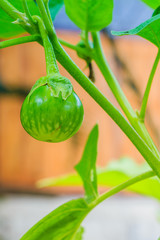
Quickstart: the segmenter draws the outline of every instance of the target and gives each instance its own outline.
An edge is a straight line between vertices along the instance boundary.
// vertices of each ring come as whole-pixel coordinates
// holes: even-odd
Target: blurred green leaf
[[[157,15],[152,17],[135,28],[127,31],[112,31],[112,34],[117,36],[130,35],[137,35],[151,42],[157,46],[159,49],[160,47],[160,14]]]
[[[49,3],[49,7],[52,19],[54,21],[55,18],[57,14],[64,4],[64,1],[62,0],[50,0]]]
[[[95,199],[96,199],[98,195],[97,186],[96,164],[97,155],[98,139],[98,125],[95,125],[91,132],[90,133],[87,141],[85,147],[82,157],[80,161],[75,167],[76,170],[81,177],[85,191],[85,195],[87,202],[91,202]]]
[[[88,31],[98,31],[104,28],[110,24],[112,20],[113,4],[113,0],[68,0],[64,0],[66,12],[69,17],[80,29]]]
[[[0,10],[0,38],[3,39],[8,38],[24,33],[25,31],[22,27],[17,24],[14,24],[13,22],[14,20],[10,17],[1,9]],[[38,8],[33,0],[27,0],[28,6],[29,9],[32,15],[39,15],[39,11]],[[23,7],[23,0],[8,0],[11,4],[19,10],[19,11],[24,12]]]
[[[81,223],[90,210],[84,199],[76,199],[78,200],[73,200],[66,203],[62,205],[49,214],[32,227],[20,240],[51,240],[55,239],[60,240],[81,240],[82,238],[83,230],[80,226]]]
[[[157,8],[156,8],[152,15],[152,17],[157,15],[160,14],[160,6]]]
[[[160,0],[140,0],[142,1],[150,7],[154,9],[156,9],[159,5],[160,7]]]
[[[107,167],[103,168],[98,168],[97,172],[98,174],[98,184],[99,186],[108,187],[113,187],[139,174],[141,174],[151,169],[149,167],[146,163],[140,165],[128,158],[122,158],[119,160],[113,161],[109,163]],[[153,177],[151,178],[150,178],[135,184],[129,187],[127,190],[141,194],[143,194],[147,196],[156,198],[156,199],[160,200],[160,181],[157,177]],[[81,186],[81,182],[80,177],[75,173],[74,173],[58,178],[45,179],[40,181],[39,180],[38,186],[40,187],[55,186]]]
[[[73,239],[74,240],[83,240],[83,238],[84,228],[82,227],[80,227],[75,236]]]

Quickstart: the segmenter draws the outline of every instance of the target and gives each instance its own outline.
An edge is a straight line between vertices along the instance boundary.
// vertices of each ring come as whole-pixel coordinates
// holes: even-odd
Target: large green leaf
[[[88,31],[98,31],[104,28],[108,25],[109,25],[112,20],[113,4],[113,0],[64,0],[66,12],[69,17],[80,29]]]
[[[49,3],[49,7],[52,19],[54,21],[55,18],[57,14],[62,7],[64,3],[64,1],[62,0],[50,0]]]
[[[97,184],[96,165],[97,154],[98,136],[98,125],[95,125],[90,134],[87,141],[82,157],[80,161],[76,166],[75,168],[82,179],[85,191],[85,195],[87,202],[90,202],[97,198],[98,194],[97,188]]]
[[[76,199],[78,200],[73,200],[66,203],[62,205],[58,208],[49,214],[32,227],[20,240],[74,240],[81,240],[82,238],[83,230],[80,226],[81,223],[90,210],[84,199]]]
[[[15,21],[10,17],[0,8],[0,38],[3,39],[12,37],[25,32],[25,30],[20,26],[12,22]],[[32,15],[39,15],[39,11],[38,8],[33,0],[27,0],[28,6]],[[24,12],[23,7],[23,0],[9,0],[10,3],[19,10],[19,11]]]
[[[139,165],[132,160],[128,158],[123,158],[117,161],[113,161],[106,167],[102,169],[99,168],[97,172],[98,172],[98,182],[99,186],[109,187],[113,187],[137,175],[145,172],[146,171],[150,170],[149,166],[146,164]],[[127,190],[146,195],[147,196],[153,197],[159,200],[160,200],[160,180],[156,177],[152,177],[152,178],[144,180],[129,187]],[[58,186],[81,186],[81,180],[79,176],[75,173],[58,178],[54,178],[46,179],[39,181],[38,185],[39,187]]]
[[[140,0],[142,1],[150,7],[154,9],[156,9],[159,5],[160,7],[160,0]]]
[[[127,31],[112,31],[112,34],[117,36],[130,35],[137,35],[142,37],[156,45],[159,49],[160,45],[160,14],[157,15],[152,17],[135,28]]]

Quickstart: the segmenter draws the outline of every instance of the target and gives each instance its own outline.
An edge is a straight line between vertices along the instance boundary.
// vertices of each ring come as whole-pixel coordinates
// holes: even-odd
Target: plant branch
[[[50,16],[49,18],[48,13],[47,11],[44,3],[43,0],[37,0],[37,2],[41,15],[42,18],[45,26],[47,30],[49,35],[52,35],[53,31],[55,34],[55,30],[53,25],[50,20]]]
[[[34,25],[34,21],[30,13],[27,2],[26,0],[23,0],[23,4],[24,10],[26,14],[26,15],[30,21],[30,22],[32,25],[33,26]]]
[[[76,45],[70,44],[70,43],[65,41],[62,39],[58,38],[59,41],[62,45],[74,50],[75,50],[76,52],[78,47]]]
[[[93,40],[94,44],[94,51],[95,49],[94,59],[99,68],[108,84],[111,90],[118,102],[127,117],[131,124],[133,126],[143,139],[150,147],[158,158],[160,157],[159,151],[157,149],[145,127],[144,123],[140,121],[136,113],[133,109],[128,100],[124,94],[117,80],[111,70],[108,64],[104,55],[103,50],[101,44],[100,37],[98,33],[92,33]]]
[[[41,38],[40,35],[30,35],[32,36],[28,36],[12,39],[0,42],[0,49],[12,46],[21,44],[30,42],[39,41],[40,41]]]
[[[91,203],[95,206],[97,206],[97,205],[113,195],[114,195],[123,190],[127,188],[132,185],[144,180],[155,176],[155,173],[153,171],[150,171],[146,172],[142,174],[130,179],[127,181],[113,188],[107,192],[98,197],[98,199],[96,199],[94,203]]]
[[[142,102],[141,109],[139,116],[140,120],[144,121],[146,110],[148,100],[150,91],[151,89],[151,87],[155,73],[160,59],[160,51],[159,49],[154,63],[149,77],[147,85],[145,91]]]
[[[118,68],[118,70],[120,70],[119,74],[123,78],[124,84],[125,82],[134,93],[137,98],[139,106],[140,105],[142,97],[141,91],[140,91],[139,87],[136,82],[135,79],[129,69],[126,62],[122,58],[119,53],[116,43],[115,39],[110,33],[106,27],[103,31],[103,32],[105,36],[109,41],[113,52],[113,56],[115,60],[115,62]],[[159,133],[157,127],[156,127],[154,122],[148,109],[146,112],[146,118],[150,127],[151,128],[153,133],[157,140],[157,145],[159,145],[160,139]]]
[[[32,34],[33,33],[38,33],[36,27],[31,23],[30,22],[28,18],[27,19],[26,14],[21,12],[12,5],[9,1],[5,0],[0,0],[0,8],[2,8],[13,20],[18,21],[19,19],[19,24],[28,32]]]
[[[58,41],[54,28],[51,23],[45,8],[45,6],[42,0],[37,0],[38,5],[45,25],[49,35],[53,47],[55,51],[56,56],[58,60],[62,65],[71,75],[88,93],[102,108],[113,120],[122,130],[128,137],[136,147],[160,179],[160,161],[158,153],[155,157],[153,151],[152,153],[153,148],[149,148],[141,137],[135,130],[128,122],[117,108],[99,91],[96,87],[86,76],[77,66],[68,55],[62,47]]]
[[[39,16],[35,16],[32,18],[37,21],[39,28],[39,29],[42,39],[45,52],[46,65],[47,75],[53,75],[55,73],[59,73],[59,70],[56,62],[56,58],[54,52],[54,50],[47,33],[46,29],[42,20]]]
[[[71,75],[87,92],[102,108],[113,120],[122,130],[128,137],[136,147],[157,175],[158,176],[160,177],[160,159],[153,154],[153,153],[143,140],[129,123],[124,117],[118,109],[99,91],[96,87],[76,65],[65,51],[57,40],[55,40],[55,36],[53,36],[52,41],[57,59],[61,64]]]

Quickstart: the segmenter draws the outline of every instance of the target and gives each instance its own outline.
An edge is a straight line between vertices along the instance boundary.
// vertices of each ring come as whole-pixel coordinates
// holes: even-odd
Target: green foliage
[[[90,210],[84,199],[76,199],[78,200],[73,200],[66,203],[62,205],[58,208],[45,217],[32,227],[20,240],[51,240],[55,239],[60,240],[81,240],[82,238],[83,230],[80,226],[81,223]]]
[[[19,25],[15,23],[12,23],[15,21],[10,17],[1,9],[0,10],[0,38],[5,39],[5,38],[9,38],[20,34],[25,32],[25,30]],[[39,11],[37,6],[36,5],[33,0],[27,0],[28,7],[32,15],[39,15]],[[10,3],[19,10],[19,11],[24,12],[23,7],[23,0],[9,0]]]
[[[160,0],[140,0],[142,1],[150,7],[154,9],[156,9],[160,4]]]
[[[100,168],[99,167],[97,171],[98,175],[98,185],[100,186],[109,187],[113,187],[125,181],[126,181],[135,176],[143,173],[150,169],[148,165],[146,164],[139,165],[132,160],[128,158],[123,158],[117,161],[113,161],[106,167],[102,169]],[[152,177],[154,178],[145,179],[147,180],[135,184],[135,185],[129,187],[127,190],[148,196],[153,197],[159,200],[160,200],[160,180],[156,177]],[[59,178],[54,178],[41,180],[38,184],[39,187],[56,186],[81,186],[81,182],[80,178],[77,174],[73,173]]]
[[[160,6],[156,8],[152,15],[152,17],[157,15],[160,14]]]
[[[64,1],[62,0],[50,0],[49,3],[49,7],[52,19],[54,21],[55,18],[57,14],[62,7],[64,3]]]
[[[130,35],[137,35],[151,42],[157,46],[159,49],[160,45],[160,14],[157,15],[152,17],[135,28],[127,31],[112,31],[112,34],[117,36]]]
[[[108,25],[109,25],[112,19],[113,5],[113,0],[68,0],[64,0],[66,12],[69,17],[80,29],[88,31],[98,31],[104,28]]]
[[[87,202],[91,202],[95,199],[96,199],[98,195],[97,186],[96,164],[97,155],[98,135],[98,125],[95,125],[90,134],[87,141],[82,157],[80,161],[76,166],[75,168],[82,179],[85,191],[85,195]]]
[[[82,240],[83,238],[84,228],[82,227],[80,227],[77,232],[74,238],[72,239],[75,240]]]

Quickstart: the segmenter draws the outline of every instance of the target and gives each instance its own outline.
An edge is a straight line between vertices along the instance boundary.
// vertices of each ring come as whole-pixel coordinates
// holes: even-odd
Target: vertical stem
[[[154,152],[157,157],[160,157],[159,151],[157,149],[154,143],[146,129],[144,123],[141,121],[139,119],[122,90],[118,82],[110,68],[108,64],[104,55],[100,39],[99,33],[94,32],[92,34],[94,45],[94,49],[95,53],[94,55],[94,59],[99,68],[108,84],[111,90],[118,102],[127,117],[131,124],[150,147]]]
[[[56,62],[56,58],[54,52],[54,50],[49,38],[45,27],[43,23],[43,22],[40,17],[36,16],[33,18],[38,22],[39,28],[40,33],[43,41],[43,44],[45,52],[46,65],[47,75],[52,75],[54,73],[59,73],[59,70]]]
[[[50,20],[50,17],[49,17],[44,3],[43,0],[37,0],[37,2],[41,15],[42,18],[47,30],[49,35],[52,35],[53,31],[55,34],[55,30],[53,25]]]
[[[151,87],[155,73],[160,59],[160,49],[159,49],[155,60],[150,74],[147,84],[143,98],[142,102],[141,109],[139,116],[139,118],[143,121],[144,121],[146,110],[148,100],[150,91],[151,89]]]
[[[24,20],[24,16],[22,16],[22,12],[21,12],[12,5],[9,1],[5,0],[0,0],[0,8],[2,8],[12,19],[17,20],[18,18],[22,18],[20,19]]]

